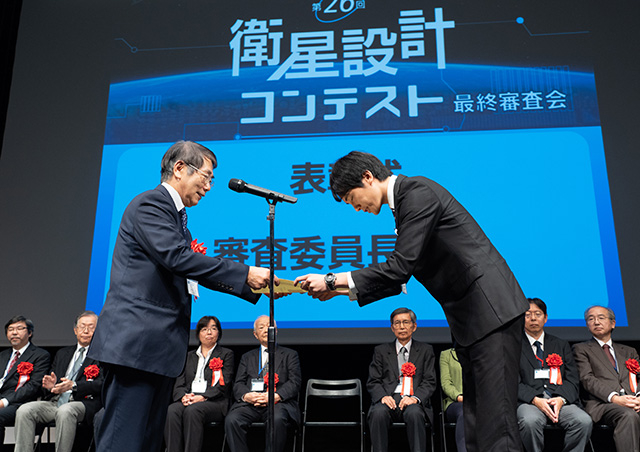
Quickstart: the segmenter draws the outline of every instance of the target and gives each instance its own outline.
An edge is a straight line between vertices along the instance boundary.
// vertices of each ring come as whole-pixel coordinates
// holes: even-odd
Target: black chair
[[[333,380],[309,379],[307,383],[303,415],[302,432],[302,452],[304,452],[307,427],[360,427],[360,452],[364,452],[364,413],[362,407],[362,388],[360,379]],[[354,420],[336,420],[335,415],[332,416],[331,420],[323,420],[311,414],[310,405],[313,405],[314,400],[321,399],[330,403],[335,402],[340,399],[348,399],[350,398],[357,399],[357,408],[352,409],[352,416],[349,416],[346,409],[339,411],[346,416],[350,417]],[[344,406],[344,404],[334,403],[338,405]]]
[[[440,409],[439,412],[440,423],[441,433],[441,452],[448,452],[447,441],[447,431],[455,430],[456,426],[456,422],[448,422],[446,419],[446,415],[443,409]],[[442,402],[441,407],[445,404]]]

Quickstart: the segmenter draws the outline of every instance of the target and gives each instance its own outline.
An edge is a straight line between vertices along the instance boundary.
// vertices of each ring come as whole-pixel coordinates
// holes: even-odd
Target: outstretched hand
[[[266,268],[250,266],[247,278],[247,284],[253,289],[259,290],[265,288],[269,285],[270,275],[270,271]],[[274,276],[274,284],[275,286],[279,285],[279,279]]]
[[[297,277],[294,281],[294,285],[300,284],[301,288],[308,291],[310,295],[315,297],[322,293],[330,292],[325,283],[324,275],[318,274],[308,274],[301,276]]]

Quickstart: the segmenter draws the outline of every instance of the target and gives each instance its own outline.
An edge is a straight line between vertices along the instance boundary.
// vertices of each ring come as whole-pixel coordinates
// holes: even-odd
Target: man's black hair
[[[340,202],[351,189],[363,186],[362,179],[364,174],[367,170],[371,172],[374,177],[382,182],[392,175],[391,171],[376,157],[368,153],[357,151],[353,151],[336,161],[331,171],[330,180],[330,188],[335,199]]]
[[[534,304],[543,312],[546,317],[547,314],[547,307],[545,302],[539,298],[527,298],[528,302]]]

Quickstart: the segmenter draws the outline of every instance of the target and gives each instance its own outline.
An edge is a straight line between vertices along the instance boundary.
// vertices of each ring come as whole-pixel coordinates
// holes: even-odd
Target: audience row
[[[594,421],[612,426],[617,451],[639,451],[640,444],[640,401],[637,380],[640,366],[636,349],[611,341],[611,334],[615,326],[615,313],[607,307],[595,306],[585,311],[585,322],[594,339],[570,347],[569,342],[543,331],[548,318],[546,304],[534,297],[526,314],[520,358],[517,415],[523,446],[527,452],[544,450],[544,426],[554,424],[565,430],[563,451],[583,451],[589,440]],[[271,365],[267,351],[269,317],[261,316],[255,321],[253,334],[261,346],[242,355],[236,372],[233,351],[218,344],[222,336],[222,327],[217,316],[204,316],[197,324],[198,349],[188,352],[183,372],[176,380],[165,423],[165,443],[168,452],[201,451],[205,426],[214,421],[223,422],[228,445],[232,452],[248,452],[247,432],[251,422],[267,422],[267,389],[270,371],[274,371],[275,413],[275,452],[284,451],[288,428],[300,424],[299,397],[302,379],[298,353],[291,349],[277,345],[275,365]],[[37,424],[56,423],[56,452],[71,452],[78,423],[90,425],[101,406],[100,397],[104,374],[101,364],[86,357],[98,319],[95,313],[86,310],[78,316],[73,327],[78,344],[60,349],[51,364],[49,352],[30,343],[34,327],[31,321],[21,316],[10,319],[4,327],[11,348],[0,352],[0,451],[3,443],[5,426],[15,425],[15,452],[32,452]],[[426,424],[435,425],[431,402],[436,390],[435,354],[432,346],[412,338],[417,328],[417,317],[409,308],[397,308],[389,317],[395,340],[375,347],[366,385],[372,400],[367,417],[373,452],[388,450],[388,430],[392,422],[405,422],[410,451],[415,452],[427,450]],[[455,441],[458,452],[466,451],[464,437],[464,388],[461,367],[454,349],[442,351],[439,362],[444,416],[448,421],[456,423]]]

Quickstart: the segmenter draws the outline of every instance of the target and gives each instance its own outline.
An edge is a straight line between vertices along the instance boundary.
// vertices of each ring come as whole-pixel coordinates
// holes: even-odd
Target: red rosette
[[[268,387],[269,373],[266,373],[263,380],[266,387],[267,385]],[[274,389],[275,391],[275,386],[279,381],[279,377],[277,373],[275,373],[274,376]]]
[[[98,366],[94,364],[91,365],[87,366],[84,370],[84,374],[87,380],[91,380],[99,376],[100,370]]]
[[[28,362],[22,362],[18,364],[17,369],[17,373],[22,376],[26,376],[30,375],[33,370],[34,367],[32,363]]]
[[[546,362],[549,367],[554,368],[558,368],[563,365],[563,361],[560,355],[554,353],[550,355],[546,358]]]
[[[628,359],[625,363],[625,364],[627,368],[631,373],[636,374],[640,373],[640,365],[636,359]]]
[[[215,357],[210,360],[209,365],[209,367],[213,372],[222,370],[223,366],[223,360],[220,358]]]
[[[219,376],[219,380],[218,380],[221,386],[224,386],[225,384],[222,372],[223,366],[223,360],[220,358],[215,357],[211,359],[209,363],[209,367],[214,373],[218,371],[220,372]],[[212,380],[212,386],[214,385],[215,381],[215,374]]]
[[[416,371],[416,367],[413,363],[409,362],[405,363],[401,366],[401,372],[402,376],[407,377],[412,377],[415,375]]]
[[[199,244],[197,243],[197,239],[193,239],[191,243],[191,247],[192,251],[206,255],[206,252],[207,248],[203,246],[205,242],[203,242]]]

